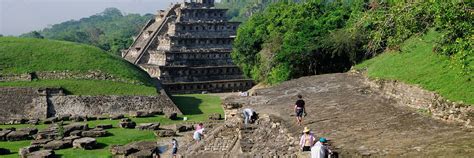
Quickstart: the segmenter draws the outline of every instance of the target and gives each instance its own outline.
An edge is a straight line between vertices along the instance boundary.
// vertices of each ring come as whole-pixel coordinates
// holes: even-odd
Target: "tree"
[[[25,34],[24,34],[19,37],[34,38],[42,39],[45,37],[43,36],[37,31],[32,31],[32,32]]]

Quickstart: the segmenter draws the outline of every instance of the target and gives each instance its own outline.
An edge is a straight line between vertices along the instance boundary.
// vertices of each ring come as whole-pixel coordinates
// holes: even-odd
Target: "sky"
[[[119,9],[125,13],[138,13],[142,14],[151,13],[155,14],[157,10],[166,9],[172,3],[181,2],[184,0],[0,0],[0,34],[5,35],[11,35],[15,36],[35,30],[40,30],[54,24],[56,24],[70,20],[76,20],[99,13],[110,7],[114,7]]]

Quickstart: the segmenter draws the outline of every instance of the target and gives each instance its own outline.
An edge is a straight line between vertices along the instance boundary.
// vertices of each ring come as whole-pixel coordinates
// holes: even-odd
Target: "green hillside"
[[[356,66],[356,69],[367,69],[368,75],[369,77],[376,78],[396,80],[402,81],[406,83],[419,85],[425,89],[437,92],[446,98],[455,101],[463,101],[474,106],[474,83],[470,80],[469,76],[464,75],[460,75],[462,71],[459,67],[453,67],[450,61],[449,57],[437,54],[432,52],[437,40],[441,39],[441,34],[434,31],[429,31],[426,35],[419,37],[413,37],[403,43],[401,47],[401,51],[388,51],[372,59],[366,61]],[[470,56],[472,61],[474,57]],[[474,65],[469,65],[473,68],[474,68]]]
[[[90,71],[99,71],[107,74],[127,82],[120,82],[93,80],[76,80],[72,79],[64,80],[37,80],[30,82],[1,82],[0,86],[25,86],[48,87],[62,87],[72,94],[93,95],[120,94],[120,95],[135,94],[149,95],[156,94],[156,91],[151,80],[147,74],[133,65],[118,57],[109,54],[96,47],[68,42],[49,40],[24,38],[4,37],[0,37],[0,74],[21,74],[33,72],[55,71],[62,72],[66,71],[83,73]]]

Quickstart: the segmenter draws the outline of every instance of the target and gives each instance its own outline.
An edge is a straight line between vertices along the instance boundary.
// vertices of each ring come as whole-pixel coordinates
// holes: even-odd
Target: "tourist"
[[[294,109],[294,110],[296,114],[297,124],[301,126],[303,121],[303,115],[307,114],[306,113],[305,107],[305,103],[303,99],[302,100],[302,95],[297,95],[298,99],[295,104]]]
[[[316,139],[315,138],[313,134],[312,132],[311,134],[311,130],[307,127],[305,127],[303,131],[303,134],[300,139],[300,145],[302,149],[302,151],[311,151],[311,147],[313,146]]]
[[[196,125],[195,128],[196,131],[201,129],[204,128],[203,123],[200,123]]]
[[[244,118],[244,122],[246,126],[250,121],[250,123],[254,123],[255,121],[256,119],[257,121],[258,116],[257,118],[257,113],[253,110],[249,108],[245,108],[243,111]]]
[[[160,158],[161,151],[160,150],[160,146],[159,148],[160,143],[158,141],[157,144],[159,146],[157,146],[153,149],[152,154],[153,156],[151,157],[156,158]]]
[[[320,138],[320,139],[311,149],[311,158],[328,158],[331,153],[332,155],[332,151],[329,148],[327,144],[327,142],[326,138]]]
[[[173,138],[171,143],[172,145],[172,152],[173,158],[176,158],[177,153],[178,149],[178,143],[176,139],[174,138]]]
[[[205,128],[201,128],[201,129],[195,131],[193,135],[193,137],[197,142],[198,143],[204,138],[204,134],[203,133]]]

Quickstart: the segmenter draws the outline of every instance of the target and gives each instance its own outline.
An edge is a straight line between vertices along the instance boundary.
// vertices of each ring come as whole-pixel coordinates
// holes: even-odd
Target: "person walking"
[[[255,111],[249,108],[245,108],[243,111],[244,118],[244,122],[246,126],[249,122],[252,123],[257,119],[257,115]]]
[[[173,137],[171,142],[172,148],[172,152],[173,158],[176,158],[178,149],[178,143],[176,139],[174,138]]]
[[[311,158],[328,158],[332,153],[332,152],[329,148],[327,144],[327,139],[322,137],[311,149]]]
[[[193,135],[194,140],[198,141],[196,142],[199,143],[204,137],[204,133],[203,135],[204,131],[205,128],[201,128],[201,129],[195,131]]]
[[[311,133],[311,130],[307,127],[305,127],[303,131],[303,134],[300,139],[300,145],[302,149],[303,152],[307,151],[311,151],[311,148],[314,144],[316,140],[313,133]]]
[[[294,109],[295,114],[296,112],[296,117],[297,123],[300,127],[301,126],[303,121],[303,115],[306,114],[305,103],[303,99],[302,100],[302,95],[297,95],[298,99],[295,104]]]

